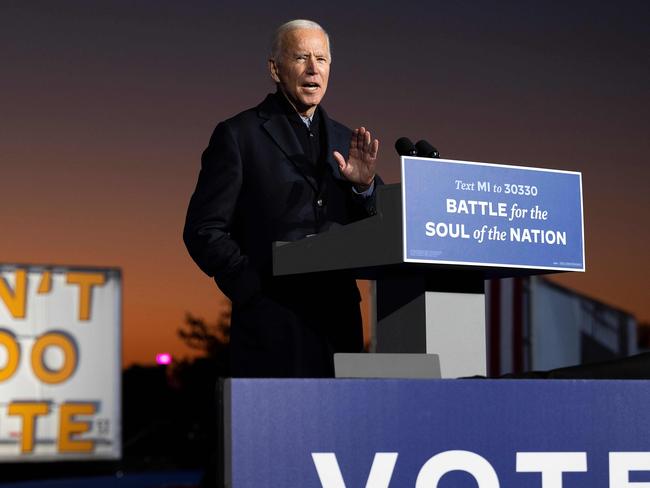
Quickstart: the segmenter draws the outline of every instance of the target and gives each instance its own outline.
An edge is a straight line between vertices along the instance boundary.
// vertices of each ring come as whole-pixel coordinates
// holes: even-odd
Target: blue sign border
[[[490,267],[546,270],[584,272],[585,268],[584,213],[582,185],[582,176],[581,172],[502,164],[444,159],[436,159],[407,156],[401,156],[402,204],[402,225],[403,261],[410,263],[420,263],[437,264],[458,265],[478,267]],[[405,165],[410,160],[425,161],[437,164],[466,165],[497,168],[502,170],[506,169],[546,173],[552,173],[574,175],[578,177],[579,184],[580,218],[581,263],[568,266],[549,266],[533,264],[515,264],[490,260],[485,261],[467,260],[452,260],[429,258],[420,259],[407,256],[409,251],[407,231],[409,223],[407,218],[408,214],[407,204],[407,188],[405,176]]]

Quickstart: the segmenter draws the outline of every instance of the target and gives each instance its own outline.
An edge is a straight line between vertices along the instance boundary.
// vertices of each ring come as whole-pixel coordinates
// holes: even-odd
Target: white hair
[[[331,52],[329,36],[323,27],[314,21],[302,19],[296,19],[285,23],[278,27],[273,37],[271,45],[271,52],[270,56],[272,60],[277,60],[280,56],[282,52],[284,37],[289,32],[300,29],[314,29],[319,30],[324,33],[327,41],[328,53],[331,59]]]

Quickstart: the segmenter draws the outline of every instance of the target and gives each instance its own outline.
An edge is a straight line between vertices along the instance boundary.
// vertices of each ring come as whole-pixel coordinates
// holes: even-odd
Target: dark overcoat
[[[342,177],[332,153],[338,150],[347,160],[352,130],[331,119],[319,106],[325,148],[319,165],[308,160],[289,120],[279,94],[268,95],[261,104],[217,125],[203,156],[197,185],[189,205],[184,231],[184,241],[193,259],[204,272],[215,279],[218,286],[232,300],[231,351],[232,375],[254,377],[319,377],[333,375],[332,356],[333,352],[359,352],[362,348],[362,331],[359,307],[360,295],[352,277],[314,275],[300,275],[293,277],[272,277],[272,242],[277,241],[294,241],[365,217],[374,212],[374,197],[363,198],[353,192],[351,184]]]

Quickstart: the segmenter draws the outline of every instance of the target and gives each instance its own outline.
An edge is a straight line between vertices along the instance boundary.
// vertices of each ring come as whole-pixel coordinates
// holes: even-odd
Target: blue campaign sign
[[[228,382],[229,398],[226,402],[226,416],[230,421],[230,441],[227,446],[226,471],[231,473],[231,487],[370,488],[484,488],[597,487],[626,488],[646,486],[650,479],[650,381],[516,380],[238,380]]]
[[[574,271],[585,271],[582,191],[581,174],[577,172],[439,159],[402,157],[402,178],[404,262],[413,262]]]

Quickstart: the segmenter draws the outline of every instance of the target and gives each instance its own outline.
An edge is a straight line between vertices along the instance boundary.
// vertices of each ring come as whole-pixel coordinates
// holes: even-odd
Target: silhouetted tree
[[[172,372],[172,379],[184,400],[183,405],[188,411],[188,417],[193,419],[188,429],[189,436],[196,440],[195,445],[200,448],[197,454],[204,460],[203,465],[207,467],[201,486],[217,486],[218,444],[219,419],[217,414],[219,406],[218,379],[229,376],[229,347],[231,308],[229,304],[221,308],[215,323],[210,323],[189,313],[186,314],[184,327],[178,330],[178,335],[189,347],[203,352],[203,355],[192,360],[185,360],[175,363]]]
[[[230,332],[231,306],[222,307],[215,323],[210,324],[203,319],[195,316],[188,312],[185,318],[185,328],[179,328],[178,333],[179,337],[191,348],[203,351],[205,356],[209,358],[216,358],[226,353],[229,342]]]

